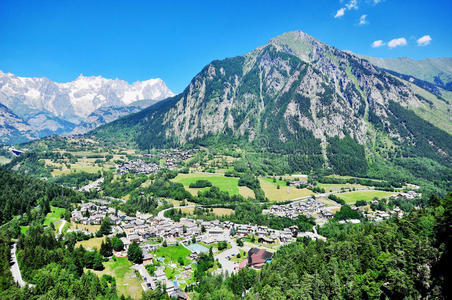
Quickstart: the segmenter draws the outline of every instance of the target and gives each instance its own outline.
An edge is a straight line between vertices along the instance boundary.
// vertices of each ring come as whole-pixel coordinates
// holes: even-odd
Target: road
[[[58,231],[58,236],[60,236],[65,225],[67,221],[64,219],[62,219],[62,221]]]
[[[231,248],[224,251],[219,254],[214,256],[214,258],[218,260],[222,266],[222,268],[217,270],[218,274],[222,273],[226,273],[230,274],[234,273],[238,271],[237,269],[239,264],[229,260],[227,257],[232,257],[233,254],[236,255],[240,253],[237,245],[234,239],[230,237],[231,236],[227,233],[226,232],[225,237],[226,241],[232,246]]]
[[[17,245],[17,243],[14,243],[12,248],[11,249],[11,255],[13,262],[10,269],[15,282],[17,282],[18,283],[20,287],[25,287],[27,284],[22,278],[21,272],[19,266],[16,255]],[[34,285],[29,284],[30,287]]]

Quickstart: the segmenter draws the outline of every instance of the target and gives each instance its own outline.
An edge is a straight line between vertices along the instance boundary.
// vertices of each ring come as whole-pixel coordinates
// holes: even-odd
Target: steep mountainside
[[[442,103],[441,110],[451,109],[451,103],[424,90],[428,97],[421,96],[411,84],[377,68],[365,60],[322,43],[300,31],[287,33],[272,40],[268,44],[242,56],[212,62],[201,71],[181,94],[161,102],[147,109],[96,129],[92,134],[107,140],[132,142],[144,149],[152,147],[207,142],[212,139],[234,138],[273,152],[290,155],[290,163],[305,171],[325,166],[346,174],[352,168],[354,173],[365,174],[369,164],[378,159],[400,154],[400,147],[404,147],[404,152],[416,156],[425,157],[450,166],[452,158],[451,134],[434,126],[408,109],[414,107],[434,109]],[[450,125],[452,121],[449,116],[445,121]]]
[[[0,104],[0,143],[5,144],[10,144],[19,143],[38,138],[38,134],[33,128],[12,112],[4,105]]]
[[[380,58],[358,55],[358,56],[367,60],[378,67],[397,72],[398,73],[409,75],[436,85],[452,92],[452,58],[427,58],[420,60],[415,60],[407,57],[397,58]]]
[[[79,124],[99,108],[110,107],[125,107],[136,101],[145,99],[156,100],[161,100],[174,95],[161,79],[152,79],[131,84],[121,80],[106,79],[99,76],[85,77],[81,75],[74,81],[65,83],[57,83],[45,78],[31,78],[19,77],[9,73],[0,72],[0,103],[6,106],[11,111],[37,131],[41,137],[52,134],[68,134]],[[123,116],[124,109],[119,109],[117,116]],[[112,113],[114,108],[107,110]]]

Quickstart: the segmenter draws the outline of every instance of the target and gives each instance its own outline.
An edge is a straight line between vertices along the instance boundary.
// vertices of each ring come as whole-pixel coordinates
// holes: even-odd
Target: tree
[[[109,217],[106,217],[102,220],[101,225],[101,226],[98,232],[96,232],[96,236],[98,236],[107,235],[111,233],[111,222]]]
[[[97,253],[95,253],[93,265],[93,269],[96,270],[102,271],[104,269],[103,262],[103,258],[101,254]]]
[[[100,254],[105,257],[109,257],[113,255],[113,252],[112,254],[113,248],[112,241],[107,236],[105,243],[102,241],[100,249]]]
[[[192,242],[193,244],[196,243],[196,237],[194,234],[192,237]]]
[[[237,245],[241,247],[243,247],[244,244],[242,238],[238,238],[240,239],[237,239]]]
[[[137,264],[141,264],[143,261],[143,254],[141,249],[135,241],[133,241],[130,245],[127,252],[129,260]]]
[[[120,251],[124,250],[124,245],[121,239],[115,236],[111,240],[113,248],[116,251]]]
[[[163,247],[167,247],[167,243],[166,240],[164,240],[162,245]]]

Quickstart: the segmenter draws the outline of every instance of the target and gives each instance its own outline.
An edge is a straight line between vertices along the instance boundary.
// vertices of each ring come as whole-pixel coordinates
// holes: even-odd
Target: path
[[[16,255],[17,245],[17,243],[14,243],[12,248],[11,249],[11,255],[13,263],[11,266],[11,272],[14,279],[14,281],[18,283],[20,287],[25,287],[27,284],[22,278],[21,272],[19,266]],[[31,287],[35,285],[29,284],[28,286]]]
[[[60,236],[64,227],[65,226],[67,221],[64,219],[62,219],[62,221],[58,231],[58,236]]]

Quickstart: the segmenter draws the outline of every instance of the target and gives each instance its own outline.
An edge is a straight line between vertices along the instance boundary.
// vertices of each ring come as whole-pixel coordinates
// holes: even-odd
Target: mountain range
[[[152,79],[131,84],[119,79],[106,79],[100,76],[93,76],[87,77],[80,75],[75,81],[64,83],[58,83],[46,78],[33,78],[19,77],[9,73],[0,72],[0,104],[5,106],[1,108],[4,112],[6,107],[9,113],[3,113],[1,122],[9,126],[9,131],[2,130],[0,138],[3,143],[13,143],[19,140],[23,141],[54,134],[60,134],[83,133],[99,125],[152,104],[156,101],[164,99],[174,95],[161,79]],[[18,134],[25,128],[23,124],[27,125],[31,128],[30,134],[24,135]],[[14,128],[17,124],[22,124],[19,128]]]
[[[242,56],[213,61],[202,69],[181,94],[167,99],[141,111],[95,129],[91,135],[112,142],[130,141],[143,149],[164,146],[177,146],[189,144],[203,144],[225,140],[241,141],[254,147],[285,155],[294,169],[305,171],[322,168],[330,168],[339,173],[366,174],[373,163],[392,157],[425,159],[432,163],[450,166],[452,162],[452,144],[451,93],[439,86],[436,94],[409,80],[375,66],[367,60],[348,52],[339,50],[321,42],[301,31],[287,33],[273,39],[266,44]],[[398,162],[399,167],[408,162],[404,160]]]

